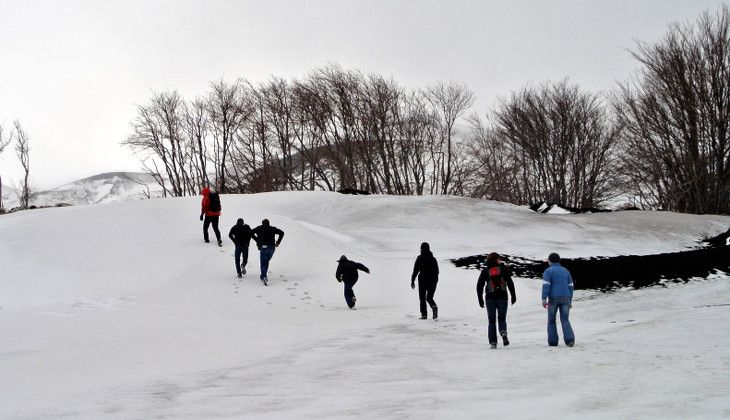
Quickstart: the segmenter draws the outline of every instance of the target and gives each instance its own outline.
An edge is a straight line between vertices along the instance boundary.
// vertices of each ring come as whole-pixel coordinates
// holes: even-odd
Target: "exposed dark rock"
[[[350,188],[344,188],[337,191],[342,194],[361,195],[370,195],[371,193],[367,191]]]
[[[680,252],[644,255],[633,255],[609,257],[597,257],[562,259],[561,264],[571,271],[576,289],[587,289],[608,291],[624,287],[640,288],[658,285],[667,282],[686,282],[693,278],[705,278],[714,273],[730,273],[730,246],[726,245],[730,231],[717,237],[706,240],[712,246],[704,248]],[[540,279],[548,265],[546,261],[538,261],[514,256],[502,255],[504,260],[508,262],[516,277]],[[478,268],[484,261],[486,257],[482,255],[459,258],[452,261],[457,267]]]

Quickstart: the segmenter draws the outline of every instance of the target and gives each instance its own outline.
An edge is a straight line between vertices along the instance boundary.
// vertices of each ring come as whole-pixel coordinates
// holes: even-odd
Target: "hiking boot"
[[[352,304],[351,309],[354,309],[356,302],[357,298],[356,300],[356,297],[353,296],[351,302],[352,300]]]
[[[246,273],[246,268],[242,266],[241,269],[241,273],[245,275]]]
[[[497,347],[497,343],[490,343],[490,349],[496,349]]]
[[[242,274],[240,273],[238,273],[237,276],[237,278],[240,278],[238,279],[242,278]]]
[[[267,277],[263,277],[261,280],[264,286],[267,286],[268,285],[268,281]]]
[[[421,315],[420,319],[422,320],[426,320],[427,319],[427,315],[423,314],[425,315]]]
[[[220,240],[219,239],[217,243],[219,247],[222,247],[222,241]]]
[[[568,347],[572,347],[574,346],[574,342],[571,341],[571,342],[566,343],[566,344]]]
[[[433,319],[437,319],[438,317],[438,308],[437,306],[433,306],[432,308],[433,314]]]
[[[503,345],[506,346],[510,345],[509,344],[508,336],[506,331],[502,331],[504,332],[501,332],[501,336],[503,341]]]

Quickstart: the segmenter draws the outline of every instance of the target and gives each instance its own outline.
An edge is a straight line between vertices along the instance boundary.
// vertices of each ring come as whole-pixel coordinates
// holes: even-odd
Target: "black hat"
[[[345,255],[343,255],[339,258],[338,262],[348,261],[347,260],[347,259]]]
[[[430,251],[430,246],[427,242],[423,242],[420,247],[421,250],[424,251]]]
[[[552,263],[559,263],[561,259],[561,258],[558,253],[552,252],[554,253],[549,254],[548,259],[549,262]]]
[[[238,218],[237,220],[237,224],[239,225],[243,225],[244,224],[244,220],[242,218]]]

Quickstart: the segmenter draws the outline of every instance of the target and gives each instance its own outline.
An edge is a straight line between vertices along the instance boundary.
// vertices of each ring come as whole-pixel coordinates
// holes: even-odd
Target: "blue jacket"
[[[569,271],[558,263],[552,263],[545,271],[543,277],[542,299],[543,301],[550,297],[572,297],[574,288],[573,280]]]

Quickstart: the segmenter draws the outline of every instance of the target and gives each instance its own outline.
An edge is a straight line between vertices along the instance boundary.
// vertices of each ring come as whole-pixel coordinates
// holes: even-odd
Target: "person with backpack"
[[[261,225],[252,230],[252,237],[255,241],[260,252],[260,279],[265,286],[269,285],[267,275],[270,261],[274,254],[275,248],[279,246],[284,236],[284,232],[277,228],[270,225],[269,219],[264,219]]]
[[[228,236],[235,244],[234,256],[238,278],[242,278],[242,274],[246,274],[246,266],[248,261],[249,247],[250,241],[252,237],[252,231],[249,225],[245,224],[243,219],[239,218],[236,224],[231,229]]]
[[[415,280],[418,276],[418,285],[421,319],[427,319],[427,302],[432,310],[433,319],[438,319],[438,308],[436,303],[433,298],[435,293],[438,281],[439,269],[437,261],[430,250],[430,246],[427,242],[423,242],[420,247],[420,254],[416,259],[411,278],[411,288],[415,290]]]
[[[344,295],[346,303],[350,309],[355,310],[356,299],[353,288],[358,279],[359,275],[358,270],[365,272],[369,274],[370,272],[368,268],[362,264],[354,261],[348,260],[346,256],[344,254],[339,258],[335,276],[338,282],[344,283]]]
[[[548,257],[549,266],[543,273],[542,306],[548,310],[547,333],[549,346],[557,346],[559,339],[557,331],[556,318],[559,310],[560,315],[560,320],[565,344],[570,347],[574,347],[575,337],[569,318],[570,309],[572,308],[572,300],[574,288],[573,280],[569,271],[560,264],[561,259],[559,254],[553,252]]]
[[[205,243],[209,243],[208,229],[211,224],[216,237],[218,246],[222,248],[222,241],[218,225],[222,207],[221,206],[220,196],[218,192],[212,191],[207,187],[200,192],[203,196],[201,206],[201,211],[200,220],[204,221],[203,226],[203,234]]]
[[[514,285],[509,268],[502,263],[500,254],[493,252],[488,255],[486,262],[486,267],[481,271],[476,288],[480,308],[487,308],[488,326],[488,338],[491,349],[496,349],[497,345],[497,325],[499,328],[499,333],[502,338],[504,347],[509,345],[506,320],[507,311],[508,289],[512,305],[516,304],[516,295]]]

